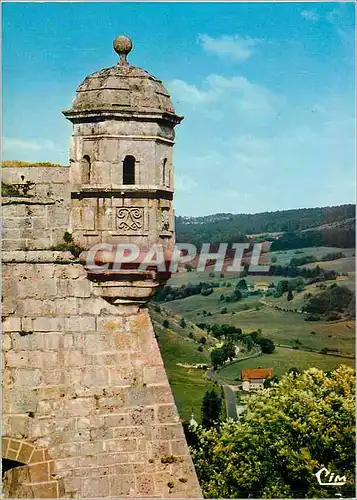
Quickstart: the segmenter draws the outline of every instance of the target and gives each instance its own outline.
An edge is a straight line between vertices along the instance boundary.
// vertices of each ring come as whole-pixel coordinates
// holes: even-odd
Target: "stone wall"
[[[12,251],[3,253],[3,397],[3,457],[24,464],[5,473],[4,488],[5,497],[70,497],[74,498],[109,497],[201,497],[200,490],[148,313],[146,309],[132,314],[129,308],[113,306],[92,294],[92,286],[82,266],[70,253],[45,251]]]
[[[70,203],[69,167],[33,167],[6,167],[2,169],[2,190],[4,195],[2,199],[2,215],[3,225],[2,244],[3,250],[24,250],[47,249],[63,242],[63,236],[69,225]]]

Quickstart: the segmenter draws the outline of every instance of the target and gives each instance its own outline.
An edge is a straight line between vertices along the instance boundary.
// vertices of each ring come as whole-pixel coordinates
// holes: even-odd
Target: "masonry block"
[[[4,318],[3,347],[4,355],[4,382],[3,424],[7,436],[17,439],[17,449],[8,449],[8,459],[18,460],[19,456],[30,466],[28,472],[29,496],[36,494],[40,498],[63,496],[88,497],[126,496],[139,497],[177,496],[179,492],[184,496],[201,495],[194,471],[188,472],[193,478],[189,486],[179,488],[179,477],[185,472],[181,462],[167,465],[161,462],[161,457],[173,454],[191,463],[183,432],[147,311],[140,311],[137,318],[93,295],[91,283],[84,277],[77,264],[57,262],[58,252],[17,253],[13,258],[25,261],[8,264],[4,281],[6,290],[5,305],[11,313]],[[155,474],[165,474],[168,470],[176,486],[173,490],[164,485]]]

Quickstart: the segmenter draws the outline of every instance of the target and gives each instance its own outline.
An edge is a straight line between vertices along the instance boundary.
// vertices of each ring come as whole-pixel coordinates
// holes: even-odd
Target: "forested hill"
[[[178,242],[191,242],[198,245],[205,241],[214,243],[223,242],[231,243],[247,241],[247,235],[273,233],[285,233],[285,237],[292,234],[305,241],[296,244],[292,247],[325,245],[329,246],[354,246],[355,214],[355,204],[347,204],[342,206],[309,208],[251,214],[240,214],[222,213],[201,217],[176,217],[176,237]],[[330,241],[337,239],[341,241]]]

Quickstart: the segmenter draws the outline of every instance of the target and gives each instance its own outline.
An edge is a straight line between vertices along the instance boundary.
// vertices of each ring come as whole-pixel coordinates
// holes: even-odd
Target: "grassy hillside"
[[[272,355],[267,355],[270,363],[281,373],[293,366],[303,369],[313,366],[329,369],[339,364],[342,359],[318,353],[323,349],[340,352],[341,355],[355,355],[355,320],[328,321],[324,319],[319,321],[306,321],[307,315],[292,310],[300,311],[306,302],[306,294],[316,295],[321,293],[320,285],[316,283],[308,285],[305,280],[305,289],[300,292],[293,291],[293,300],[288,301],[286,293],[279,297],[260,295],[246,297],[237,302],[226,303],[220,299],[222,294],[231,295],[238,280],[232,277],[215,277],[207,273],[197,273],[193,271],[172,276],[169,285],[180,287],[188,283],[209,282],[219,283],[219,287],[214,289],[210,296],[194,295],[165,303],[166,308],[194,323],[219,324],[228,324],[242,329],[244,333],[260,330],[263,337],[271,338],[278,347]],[[322,262],[321,267],[324,265],[329,268],[344,272],[348,269],[348,276],[342,276],[338,284],[354,288],[354,249],[344,249],[345,258],[332,261]],[[286,265],[294,258],[313,254],[317,259],[338,249],[320,247],[295,251],[291,250],[269,254],[277,256],[277,264]],[[249,276],[245,278],[248,285],[263,283],[276,283],[287,278],[267,276]],[[259,366],[263,358],[258,358],[253,361],[243,361],[249,367]],[[348,358],[345,363],[354,366],[354,361]],[[279,346],[299,347],[299,349],[287,349]],[[303,348],[311,349],[317,352],[305,352]],[[313,267],[321,263],[318,261],[308,266]],[[334,282],[326,282],[326,287]],[[227,368],[228,372],[234,368]]]
[[[351,204],[337,206],[295,209],[271,212],[265,212],[253,214],[239,214],[223,213],[200,217],[177,217],[177,232],[178,238],[187,234],[191,234],[203,227],[207,230],[215,227],[221,231],[226,227],[245,234],[251,234],[293,231],[297,231],[334,224],[341,221],[355,217],[355,206]]]
[[[293,367],[303,370],[313,366],[326,370],[330,370],[341,364],[355,365],[354,359],[321,354],[321,350],[339,351],[341,355],[353,356],[355,352],[355,321],[350,320],[330,321],[306,321],[307,314],[298,313],[306,302],[306,294],[316,295],[321,293],[320,283],[308,284],[305,279],[305,289],[300,292],[293,291],[293,300],[288,301],[286,293],[279,297],[260,295],[251,295],[236,302],[226,302],[221,299],[221,295],[231,295],[239,278],[230,276],[220,277],[208,272],[198,273],[193,271],[175,274],[169,282],[171,287],[181,287],[189,283],[196,284],[202,282],[219,284],[208,297],[198,294],[181,299],[153,305],[151,315],[170,382],[181,417],[188,420],[193,409],[195,416],[199,421],[202,397],[210,385],[203,370],[181,366],[179,364],[210,363],[210,350],[216,343],[215,339],[196,326],[198,323],[231,325],[242,329],[244,333],[260,330],[263,337],[272,339],[277,347],[273,353],[233,363],[223,368],[219,373],[222,378],[235,384],[242,368],[273,367],[275,375],[280,376]],[[352,286],[354,274],[354,249],[345,249],[345,258],[321,263],[340,272],[349,272],[337,284]],[[318,259],[336,249],[322,247],[295,251],[291,250],[273,253],[277,258],[277,264],[286,265],[293,258],[313,255]],[[287,278],[280,276],[252,276],[248,275],[245,279],[249,286],[276,283]],[[205,335],[208,340],[202,352],[198,351],[198,339]],[[167,329],[162,324],[166,319],[169,323]],[[334,281],[325,283],[326,288]],[[319,261],[309,266],[314,267]],[[303,350],[310,349],[314,352]]]
[[[274,250],[289,248],[300,248],[320,245],[344,247],[354,246],[355,205],[350,204],[332,207],[322,207],[250,214],[239,214],[223,213],[200,217],[176,217],[176,224],[177,241],[192,243],[199,247],[204,242],[217,243],[223,242],[230,243],[247,241],[246,234],[255,240],[261,241],[268,239],[273,242]]]
[[[315,353],[291,349],[281,348],[277,347],[273,354],[264,354],[259,357],[241,361],[228,365],[219,371],[219,375],[228,380],[234,381],[240,377],[240,370],[250,368],[273,368],[274,374],[279,377],[291,368],[295,367],[302,371],[314,366],[318,367],[324,370],[332,370],[342,364],[354,367],[355,363],[354,360]]]
[[[185,328],[180,327],[179,322],[180,318],[169,312],[165,312],[165,308],[161,308],[161,313],[152,308],[150,313],[159,344],[165,367],[178,410],[181,418],[188,420],[193,410],[197,422],[201,420],[201,404],[203,396],[206,390],[210,389],[212,385],[205,375],[205,370],[183,367],[177,364],[210,363],[208,350],[204,347],[202,353],[197,350],[199,344],[193,340],[188,336],[190,331],[194,332],[195,338],[207,335],[188,321]],[[169,321],[169,328],[161,326],[164,320]]]
[[[207,298],[199,295],[167,303],[166,306],[186,317],[190,320],[198,323],[203,322],[211,324],[226,324],[238,327],[248,332],[260,329],[263,335],[271,339],[277,344],[296,345],[296,340],[300,341],[302,346],[319,350],[324,348],[333,349],[340,349],[341,353],[354,354],[355,348],[354,321],[330,322],[319,321],[315,322],[305,321],[305,315],[280,311],[265,305],[259,305],[259,300],[244,299],[236,303],[222,305],[219,299],[220,292],[215,292]],[[203,310],[209,311],[212,315],[207,317],[202,315]],[[223,307],[227,308],[228,314],[221,313]],[[289,307],[294,307],[292,301]],[[247,310],[242,309],[247,306]]]
[[[314,262],[312,266],[316,265],[317,263],[321,266],[319,259],[328,254],[335,252],[341,252],[346,255],[347,258],[351,258],[351,262],[354,262],[353,258],[355,252],[355,248],[347,248],[343,249],[335,247],[306,247],[308,248],[297,249],[299,250],[294,249],[272,252],[267,252],[267,259],[270,263],[272,257],[277,257],[279,265],[288,265],[292,258],[302,257],[308,255],[312,255],[316,257],[319,262]],[[339,260],[329,261],[322,264],[330,264],[334,270],[340,271],[339,266],[340,262],[344,259],[337,259]],[[349,270],[353,271],[355,267],[353,263]]]

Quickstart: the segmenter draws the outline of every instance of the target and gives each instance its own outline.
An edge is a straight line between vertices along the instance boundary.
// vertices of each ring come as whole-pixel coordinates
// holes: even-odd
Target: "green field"
[[[193,408],[196,418],[200,419],[200,410],[202,398],[210,384],[203,371],[192,368],[180,367],[177,363],[193,364],[202,362],[210,364],[209,348],[214,345],[215,340],[197,327],[197,323],[228,324],[241,328],[245,333],[260,330],[262,336],[272,339],[277,346],[273,354],[241,361],[227,366],[220,371],[220,377],[233,382],[238,377],[242,368],[273,367],[276,375],[280,376],[294,366],[302,370],[315,366],[328,371],[343,363],[354,367],[354,360],[319,353],[320,349],[339,350],[340,354],[355,355],[355,321],[328,322],[324,321],[311,322],[305,321],[306,315],[299,313],[278,310],[271,306],[278,306],[284,309],[300,310],[306,301],[304,297],[307,292],[315,294],[321,291],[315,284],[309,285],[301,293],[293,292],[294,299],[288,303],[285,294],[279,298],[260,296],[251,296],[234,303],[227,303],[219,299],[222,294],[228,295],[232,293],[239,278],[227,275],[222,278],[218,275],[212,276],[209,272],[200,273],[192,272],[176,273],[168,283],[175,287],[202,282],[219,283],[219,288],[215,288],[210,296],[195,295],[182,299],[159,304],[161,312],[151,311],[165,365],[181,418],[188,419]],[[318,258],[328,253],[342,251],[347,257],[331,262],[317,262],[307,266],[314,267],[317,263],[323,267],[341,272],[349,272],[349,276],[338,284],[354,288],[354,249],[344,249],[320,247],[304,249],[270,253],[269,256],[277,256],[278,264],[287,265],[293,257],[301,257],[305,255],[313,255]],[[277,282],[287,278],[267,276],[246,276],[247,284]],[[203,352],[197,352],[198,343],[188,337],[190,332],[194,333],[197,341],[202,334],[207,337],[208,342]],[[167,318],[170,324],[168,329],[162,328],[162,321]],[[187,324],[183,329],[180,325],[180,317],[185,317]],[[300,349],[291,349],[282,347],[299,345]],[[303,346],[318,352],[309,352],[302,350]],[[221,313],[226,308],[228,313]]]
[[[234,381],[240,377],[240,370],[250,368],[273,368],[275,376],[280,377],[291,368],[295,367],[302,371],[312,367],[317,367],[326,370],[331,370],[342,364],[354,367],[356,361],[349,359],[341,358],[303,351],[277,347],[273,354],[265,354],[259,357],[241,361],[229,365],[218,371],[218,375],[228,380]]]
[[[308,255],[312,255],[319,259],[323,257],[324,255],[337,252],[341,252],[352,262],[353,255],[355,254],[355,248],[348,248],[326,247],[309,247],[307,248],[286,250],[282,251],[268,252],[267,257],[269,263],[274,255],[278,260],[277,264],[283,265],[287,265],[292,258],[299,258]],[[346,259],[340,259],[333,261],[329,261],[330,267],[339,271],[340,264],[339,263]],[[354,265],[348,270],[353,271],[355,266]],[[312,264],[314,267],[317,263],[317,262]]]
[[[198,344],[188,337],[188,333],[191,329],[191,325],[187,323],[187,329],[180,328],[175,318],[164,313],[157,313],[151,310],[150,314],[158,340],[166,371],[179,413],[180,417],[188,421],[193,410],[196,421],[201,421],[201,404],[205,391],[211,388],[212,384],[207,378],[204,370],[192,368],[185,368],[177,365],[177,363],[189,364],[200,363],[206,363],[210,364],[208,351],[205,348],[202,353],[197,350]],[[165,328],[161,325],[164,319],[169,320],[169,327]],[[199,328],[194,331],[198,335]]]
[[[203,297],[199,295],[167,303],[166,306],[197,323],[201,322],[233,325],[248,332],[260,329],[263,336],[270,338],[277,344],[295,345],[295,339],[299,340],[303,346],[315,349],[321,349],[325,347],[332,349],[338,349],[343,353],[352,355],[355,351],[355,321],[341,322],[325,322],[321,321],[313,322],[304,321],[306,316],[302,314],[279,311],[265,305],[257,311],[254,307],[246,311],[242,310],[245,302],[251,306],[258,303],[247,299],[235,303],[221,305],[218,293],[215,303],[213,299],[216,293],[214,293],[208,297]],[[204,309],[211,312],[213,316],[196,315]],[[228,314],[221,314],[222,307],[227,307]],[[294,307],[292,300],[289,307]],[[210,304],[206,300],[210,298]],[[312,330],[316,334],[311,334]]]

